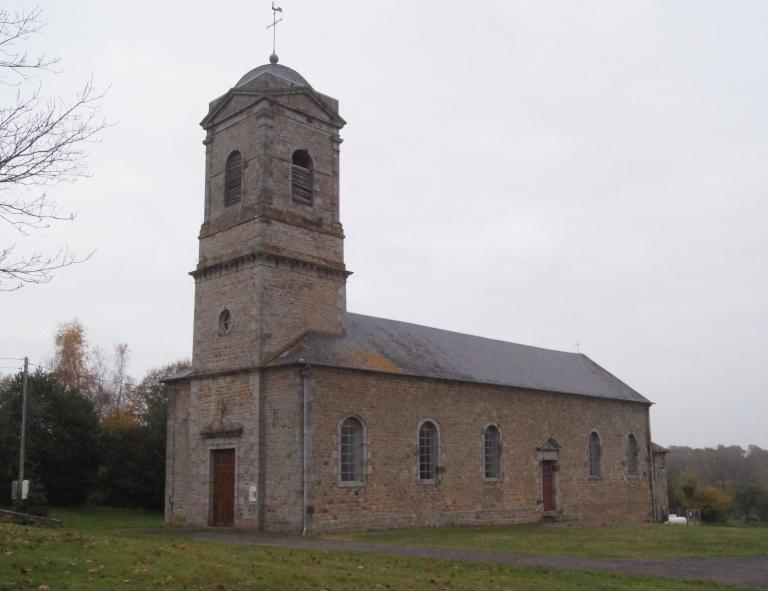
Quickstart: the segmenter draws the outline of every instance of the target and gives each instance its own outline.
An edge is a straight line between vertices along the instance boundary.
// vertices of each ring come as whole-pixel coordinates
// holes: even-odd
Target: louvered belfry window
[[[600,438],[597,432],[592,432],[589,437],[588,450],[589,474],[590,478],[601,478],[601,449]]]
[[[347,483],[362,483],[364,479],[364,444],[363,427],[360,421],[353,417],[349,417],[342,422],[341,431],[340,452],[341,462],[341,481]]]
[[[237,204],[241,202],[242,194],[242,157],[239,151],[233,151],[227,159],[225,169],[225,193],[224,202],[226,208]]]
[[[438,433],[435,424],[429,421],[425,421],[421,426],[419,430],[419,480],[432,481],[436,480],[438,456]]]
[[[313,206],[313,166],[311,158],[309,154],[306,150],[298,150],[294,152],[292,159],[292,171],[291,175],[292,195],[293,200],[304,205]]]
[[[499,429],[495,425],[491,425],[486,428],[484,435],[484,478],[489,479],[501,479],[501,437]]]
[[[638,475],[638,461],[639,451],[636,438],[633,434],[629,434],[627,441],[627,471],[629,475],[634,476]]]

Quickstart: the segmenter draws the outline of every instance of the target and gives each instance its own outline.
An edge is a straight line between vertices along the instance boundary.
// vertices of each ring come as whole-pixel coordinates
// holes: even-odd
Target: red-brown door
[[[213,481],[211,526],[230,527],[234,525],[235,476],[235,449],[230,449],[212,451],[212,463]]]
[[[553,462],[549,461],[543,461],[541,465],[542,469],[542,487],[544,511],[553,511],[556,509],[555,496]]]

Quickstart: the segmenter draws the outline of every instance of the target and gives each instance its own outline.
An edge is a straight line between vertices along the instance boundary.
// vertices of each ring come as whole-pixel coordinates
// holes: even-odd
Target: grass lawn
[[[581,556],[586,557],[657,558],[697,556],[733,556],[768,555],[768,527],[676,526],[657,524],[641,524],[610,526],[586,526],[580,525],[535,523],[509,526],[479,527],[454,527],[407,529],[362,533],[344,537],[369,542],[395,543],[405,545],[473,549],[528,554]]]
[[[194,541],[172,536],[143,536],[136,529],[162,528],[159,517],[153,514],[102,509],[88,509],[76,511],[56,511],[54,516],[65,520],[65,527],[57,531],[0,524],[0,591],[22,589],[55,590],[142,590],[152,588],[175,590],[228,590],[353,591],[369,589],[498,591],[505,590],[650,590],[709,591],[734,589],[723,585],[678,582],[649,578],[525,568],[511,568],[464,563],[358,554],[281,549]]]

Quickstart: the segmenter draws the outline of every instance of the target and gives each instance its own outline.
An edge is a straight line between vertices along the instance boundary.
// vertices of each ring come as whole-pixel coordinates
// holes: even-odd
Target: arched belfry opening
[[[238,151],[233,151],[227,158],[225,169],[225,184],[224,204],[226,208],[240,203],[242,198],[242,154]]]
[[[312,158],[307,150],[300,149],[294,152],[292,158],[291,186],[292,192],[292,199],[297,202],[309,206],[313,206],[313,184],[314,186],[313,163]]]

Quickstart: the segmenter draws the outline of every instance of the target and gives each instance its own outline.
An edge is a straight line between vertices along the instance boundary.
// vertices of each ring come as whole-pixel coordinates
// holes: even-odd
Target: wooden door
[[[230,449],[212,450],[212,472],[213,476],[211,526],[230,527],[234,525],[235,479],[235,449]]]
[[[548,461],[544,461],[541,463],[542,475],[542,487],[544,511],[556,511],[554,477],[554,462]]]

